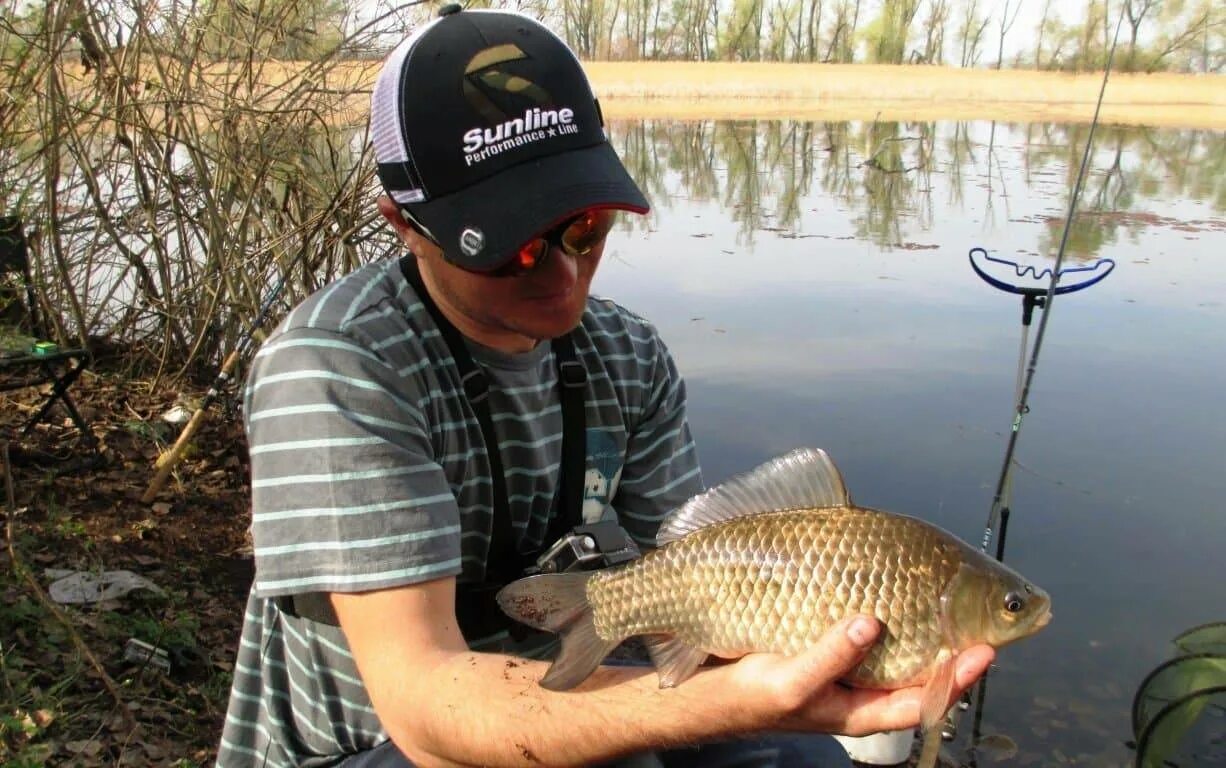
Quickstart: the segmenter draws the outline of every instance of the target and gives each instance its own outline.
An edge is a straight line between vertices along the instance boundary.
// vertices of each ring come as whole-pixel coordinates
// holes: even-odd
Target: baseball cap
[[[574,212],[598,206],[646,213],[650,206],[608,142],[599,106],[576,56],[556,34],[528,16],[508,11],[464,10],[453,4],[402,42],[388,57],[377,79],[372,95],[371,130],[378,174],[386,192],[413,221],[441,246],[446,259],[466,269],[491,270],[508,261],[520,246]]]

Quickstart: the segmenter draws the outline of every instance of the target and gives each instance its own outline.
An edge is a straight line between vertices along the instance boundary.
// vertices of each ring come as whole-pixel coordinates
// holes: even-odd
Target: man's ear
[[[413,231],[413,227],[403,214],[399,206],[389,197],[385,195],[380,195],[377,199],[377,207],[380,213],[384,218],[404,240],[404,230]]]
[[[377,206],[380,213],[393,228],[400,239],[413,254],[420,256],[438,248],[433,241],[417,228],[398,205],[385,194],[377,198]]]

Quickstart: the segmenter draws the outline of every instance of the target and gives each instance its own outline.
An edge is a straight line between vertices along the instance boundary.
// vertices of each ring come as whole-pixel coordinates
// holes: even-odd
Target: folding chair
[[[10,391],[52,384],[38,410],[24,424],[21,434],[28,435],[37,423],[45,419],[56,402],[60,402],[91,448],[96,450],[97,446],[94,436],[70,397],[68,390],[90,363],[89,351],[81,348],[64,348],[43,339],[37,304],[31,280],[28,245],[21,218],[13,216],[0,216],[0,391]]]

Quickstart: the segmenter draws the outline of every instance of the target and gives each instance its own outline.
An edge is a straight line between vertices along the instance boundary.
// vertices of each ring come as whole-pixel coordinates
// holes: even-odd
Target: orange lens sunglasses
[[[571,256],[580,257],[589,255],[598,244],[605,239],[615,223],[616,211],[612,209],[589,209],[563,221],[553,228],[522,245],[509,262],[495,269],[481,274],[493,277],[516,277],[535,270],[545,261],[552,247],[558,247]]]

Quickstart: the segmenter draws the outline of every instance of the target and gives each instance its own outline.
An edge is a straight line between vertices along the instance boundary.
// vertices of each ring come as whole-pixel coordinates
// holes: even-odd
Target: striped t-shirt
[[[281,612],[272,597],[308,592],[352,592],[400,586],[453,575],[461,582],[483,582],[492,522],[490,465],[476,416],[463,395],[455,363],[431,317],[393,259],[366,266],[311,295],[282,322],[255,356],[245,395],[246,428],[250,449],[256,578],[248,601],[218,759],[219,766],[326,766],[388,740],[368,697],[340,628]],[[592,297],[573,337],[577,357],[586,369],[586,468],[583,515],[586,521],[615,517],[640,546],[651,546],[662,516],[702,488],[698,460],[685,417],[685,388],[668,352],[650,324],[611,301]],[[561,454],[562,421],[551,345],[511,356],[470,342],[469,351],[490,379],[489,400],[505,473],[513,528],[524,551],[540,548],[553,512]],[[506,650],[505,636],[466,639],[477,650]]]

